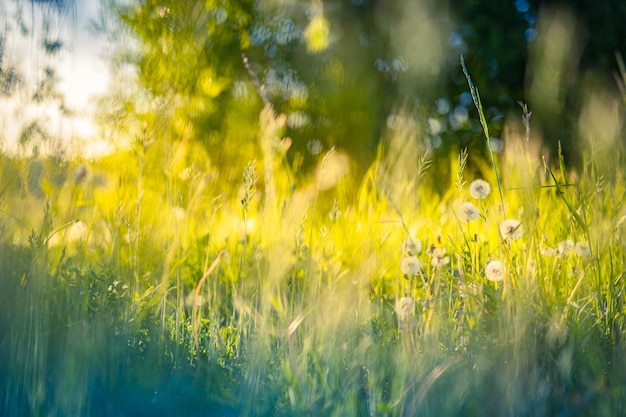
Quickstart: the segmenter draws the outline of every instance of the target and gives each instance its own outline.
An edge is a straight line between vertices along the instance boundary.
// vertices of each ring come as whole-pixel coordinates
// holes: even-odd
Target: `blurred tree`
[[[151,105],[134,108],[154,140],[162,139],[168,141],[200,141],[205,144],[215,162],[219,161],[226,167],[237,164],[238,159],[251,157],[254,133],[249,126],[258,116],[247,110],[251,106],[258,108],[258,100],[241,82],[249,77],[242,63],[241,52],[247,49],[250,39],[247,29],[253,22],[254,1],[231,2],[173,1],[147,1],[124,11],[123,18],[140,40],[140,54],[138,58],[139,80],[150,96]]]
[[[153,134],[168,141],[185,140],[200,141],[205,145],[214,163],[233,170],[238,177],[245,164],[259,153],[256,139],[259,113],[265,100],[287,116],[287,133],[293,140],[290,156],[314,154],[303,163],[314,163],[317,154],[332,146],[347,148],[362,167],[368,166],[385,131],[394,128],[400,108],[417,111],[412,123],[424,132],[426,144],[443,151],[482,144],[481,132],[459,63],[459,56],[463,54],[476,84],[480,89],[493,136],[500,136],[507,112],[520,112],[517,101],[540,105],[528,92],[530,52],[541,35],[537,21],[541,9],[551,2],[512,0],[501,3],[421,0],[417,2],[368,0],[336,1],[251,1],[150,0],[132,4],[121,14],[141,45],[138,61],[140,83],[149,91],[151,105],[134,109],[151,127]],[[604,20],[614,23],[625,7],[591,6],[582,1],[570,2],[574,11],[583,17],[581,40],[590,39],[582,52],[581,64],[612,68],[614,50],[622,48],[626,38],[611,34],[595,35]],[[570,131],[572,120],[557,123],[561,133]],[[242,52],[249,58],[249,71],[242,63]]]
[[[451,0],[450,8],[451,16],[456,26],[449,36],[449,46],[459,54],[463,54],[477,86],[483,86],[481,94],[487,107],[493,105],[510,105],[515,102],[515,97],[521,99],[523,88],[527,57],[527,46],[534,36],[526,30],[534,24],[536,17],[536,10],[517,5],[515,1],[498,2],[462,1]],[[467,81],[459,69],[458,56],[451,55],[449,70],[451,84],[456,94],[467,90]]]
[[[125,10],[121,16],[140,40],[139,80],[152,96],[157,108],[153,133],[167,140],[198,140],[205,144],[216,164],[235,169],[238,176],[247,160],[254,158],[258,150],[255,140],[258,117],[263,101],[269,101],[277,111],[287,116],[287,133],[293,140],[291,154],[314,155],[304,160],[305,165],[317,160],[317,154],[333,146],[349,148],[352,155],[364,168],[373,158],[382,133],[387,127],[387,118],[399,103],[414,108],[432,103],[443,71],[444,41],[437,23],[443,21],[445,8],[439,8],[436,1],[424,0],[410,7],[403,1],[354,1],[349,3],[312,1],[270,2],[239,1],[231,2],[189,0],[181,2],[164,0],[141,2]],[[242,52],[247,55],[250,64],[248,72],[242,62]],[[150,108],[141,117],[149,118],[154,109]]]
[[[626,48],[626,8],[626,3],[618,0],[613,0],[602,2],[595,2],[587,0],[570,0],[566,1],[546,0],[528,0],[535,10],[562,8],[569,10],[575,17],[578,23],[577,30],[580,32],[576,35],[582,38],[582,51],[580,59],[581,69],[594,68],[600,68],[612,71],[617,71],[617,63],[615,57],[615,52],[624,52]]]
[[[599,3],[582,0],[557,1],[553,0],[514,0],[503,2],[470,1],[464,2],[450,0],[450,10],[455,26],[448,45],[464,55],[476,84],[480,89],[485,107],[491,109],[494,116],[511,112],[521,113],[516,101],[528,102],[533,113],[532,125],[544,138],[547,147],[555,152],[560,141],[570,161],[578,159],[575,135],[581,101],[588,86],[582,82],[588,71],[610,75],[618,71],[615,53],[626,51],[626,27],[622,24],[626,19],[626,2],[612,1]],[[448,67],[449,81],[449,96],[454,97],[466,90],[466,81],[458,69],[458,60],[452,55]],[[494,135],[499,136],[502,125],[501,119],[494,117],[491,121]],[[556,87],[559,91],[557,95],[545,96]]]

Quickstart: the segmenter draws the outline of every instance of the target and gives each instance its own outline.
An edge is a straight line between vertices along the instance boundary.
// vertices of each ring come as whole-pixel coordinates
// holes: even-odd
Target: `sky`
[[[75,112],[73,118],[61,117],[53,105],[33,106],[27,96],[22,95],[0,100],[0,121],[2,125],[1,150],[12,154],[17,148],[17,138],[22,127],[34,119],[43,120],[48,130],[62,142],[80,142],[81,154],[91,156],[109,151],[110,145],[97,139],[98,130],[92,122],[97,96],[106,93],[109,87],[108,65],[103,55],[106,45],[105,39],[88,28],[91,21],[99,17],[99,0],[75,0],[74,10],[59,18],[54,16],[51,32],[65,42],[57,57],[50,61],[57,72],[59,79],[57,87],[64,96],[68,107]],[[38,82],[42,66],[50,60],[41,49],[41,24],[45,13],[52,13],[25,0],[8,0],[0,9],[4,8],[4,16],[10,24],[5,26],[7,32],[4,56],[4,62],[14,62],[19,65],[28,85],[33,86]],[[33,33],[26,36],[19,35],[13,17],[20,2],[24,12],[24,19],[28,25],[33,27]]]

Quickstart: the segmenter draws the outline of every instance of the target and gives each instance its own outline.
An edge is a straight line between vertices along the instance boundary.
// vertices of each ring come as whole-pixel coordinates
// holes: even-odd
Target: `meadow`
[[[580,124],[581,167],[571,167],[561,153],[548,155],[533,134],[532,115],[523,105],[504,138],[504,150],[495,152],[477,91],[469,84],[484,131],[484,149],[461,149],[450,157],[435,156],[424,142],[421,124],[398,124],[381,143],[377,158],[362,177],[355,176],[348,153],[338,148],[319,153],[314,171],[300,172],[299,158],[289,158],[289,139],[282,137],[286,119],[267,105],[259,116],[258,157],[234,178],[226,178],[211,164],[207,150],[190,142],[166,143],[138,139],[130,148],[96,160],[4,157],[0,169],[0,269],[1,273],[0,414],[8,416],[523,416],[622,415],[626,407],[625,304],[626,219],[624,173],[624,139],[619,135],[624,108],[590,94]]]

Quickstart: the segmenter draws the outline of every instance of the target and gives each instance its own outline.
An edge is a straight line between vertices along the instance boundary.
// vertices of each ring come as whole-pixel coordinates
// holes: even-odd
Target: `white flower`
[[[577,242],[574,248],[575,254],[581,257],[587,257],[591,255],[591,251],[588,244],[585,242],[579,241],[581,242]]]
[[[500,261],[494,260],[488,263],[485,267],[485,275],[488,280],[495,281],[502,281],[504,277],[505,271],[504,265]]]
[[[558,244],[556,250],[558,255],[562,257],[565,257],[575,246],[574,242],[571,240],[564,240]]]
[[[402,273],[409,276],[418,274],[422,269],[422,265],[420,261],[414,256],[408,256],[401,260],[400,266]]]
[[[499,229],[501,235],[503,239],[510,239],[515,240],[520,238],[523,234],[523,229],[520,222],[514,219],[505,219],[500,225]]]
[[[490,194],[491,190],[490,184],[488,182],[481,179],[477,179],[472,182],[469,187],[469,192],[472,197],[476,199],[484,199]]]
[[[461,220],[468,222],[474,220],[479,217],[479,212],[477,208],[473,204],[469,202],[465,202],[458,208],[458,214]]]
[[[403,322],[408,320],[414,315],[415,311],[415,301],[411,297],[405,296],[396,300],[395,309],[397,317],[399,322]]]
[[[540,248],[540,254],[546,256],[553,257],[557,255],[557,250],[551,247],[542,245]]]
[[[422,243],[418,238],[410,237],[403,242],[401,247],[402,253],[408,256],[412,256],[416,255],[421,252],[422,248]]]
[[[435,248],[432,252],[431,256],[432,256],[431,262],[432,266],[436,269],[440,269],[451,262],[449,256],[445,256],[446,252],[445,248]]]

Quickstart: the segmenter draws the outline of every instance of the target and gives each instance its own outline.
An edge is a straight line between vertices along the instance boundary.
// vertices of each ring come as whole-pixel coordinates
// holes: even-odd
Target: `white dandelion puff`
[[[523,229],[521,224],[518,220],[512,219],[506,219],[500,224],[499,228],[502,238],[506,240],[509,239],[515,240],[520,238],[523,234]]]
[[[414,315],[415,311],[415,302],[412,297],[405,296],[396,300],[395,309],[397,317],[399,322],[403,322],[407,321]]]
[[[436,269],[440,269],[444,267],[450,263],[450,257],[446,256],[446,252],[445,248],[436,248],[432,251],[431,258],[431,262],[432,266]]]
[[[540,249],[540,254],[543,256],[553,257],[557,255],[557,250],[551,247],[547,246],[541,246]]]
[[[492,260],[485,267],[485,275],[488,280],[493,281],[499,282],[504,279],[505,271],[504,265],[500,261]]]
[[[400,263],[400,267],[403,274],[409,276],[418,274],[422,269],[422,265],[420,261],[414,256],[409,256],[402,259]]]
[[[559,256],[563,257],[567,256],[568,253],[575,248],[575,243],[571,240],[564,240],[557,245],[556,251]]]
[[[468,222],[477,219],[479,215],[479,211],[471,202],[465,202],[461,204],[458,210],[458,214],[461,220]]]
[[[416,255],[421,252],[422,248],[422,243],[418,238],[410,237],[403,242],[401,247],[402,253],[408,256],[412,256]]]
[[[472,182],[469,187],[469,192],[472,197],[476,199],[484,199],[490,194],[491,190],[490,184],[486,181],[481,179],[477,179]]]
[[[581,257],[587,257],[591,255],[591,251],[589,246],[588,243],[580,241],[575,244],[574,250],[576,254],[577,255]]]

